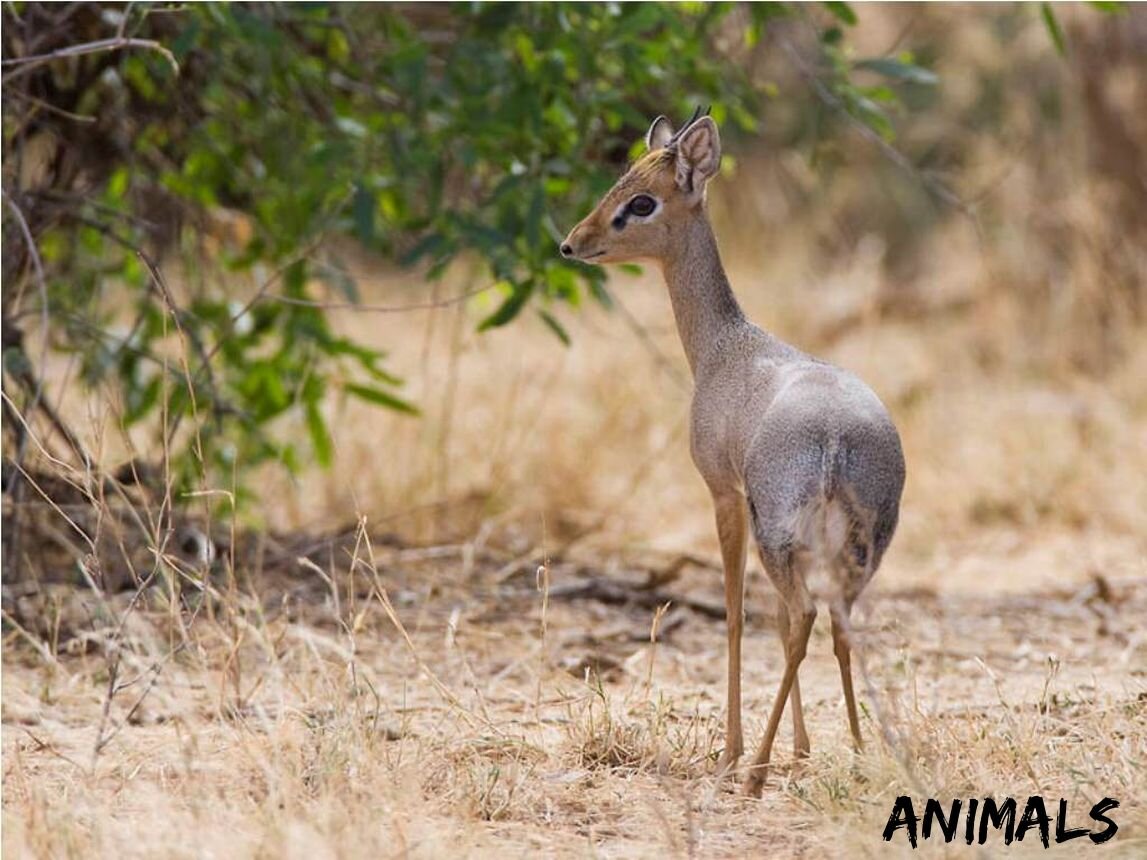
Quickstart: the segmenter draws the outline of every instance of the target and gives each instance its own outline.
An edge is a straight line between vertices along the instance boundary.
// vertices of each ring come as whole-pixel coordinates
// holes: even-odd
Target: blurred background
[[[14,3],[3,7],[3,263],[5,576],[39,575],[37,542],[16,543],[22,503],[41,502],[52,479],[91,502],[127,485],[145,488],[162,527],[176,512],[278,532],[335,530],[359,518],[410,541],[443,543],[480,533],[526,552],[716,551],[708,495],[689,462],[686,422],[691,385],[659,273],[628,266],[604,271],[558,259],[555,243],[639,153],[649,120],[710,104],[723,132],[724,175],[710,186],[710,209],[734,288],[752,318],[784,339],[861,374],[888,404],[904,435],[909,471],[902,526],[886,565],[890,582],[1003,587],[1142,571],[1147,523],[1147,11],[1136,4],[276,4]]]

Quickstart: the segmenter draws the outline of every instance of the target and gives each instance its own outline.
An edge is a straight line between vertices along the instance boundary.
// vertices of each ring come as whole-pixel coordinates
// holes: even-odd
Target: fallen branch
[[[703,616],[717,620],[724,620],[726,616],[725,606],[701,599],[685,597],[660,590],[650,590],[631,583],[600,577],[595,577],[574,582],[557,584],[550,587],[549,595],[552,600],[592,600],[611,605],[631,605],[646,609],[655,610],[668,604],[686,607]]]

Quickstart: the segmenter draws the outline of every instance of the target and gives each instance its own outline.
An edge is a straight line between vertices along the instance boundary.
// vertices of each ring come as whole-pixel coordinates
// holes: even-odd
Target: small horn
[[[698,104],[689,120],[678,129],[666,144],[667,147],[676,144],[681,137],[697,120],[703,116],[708,116],[711,110],[711,106],[706,107],[703,112],[700,105]]]

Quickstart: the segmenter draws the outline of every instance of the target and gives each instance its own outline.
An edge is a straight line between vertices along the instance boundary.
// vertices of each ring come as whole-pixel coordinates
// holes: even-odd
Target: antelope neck
[[[732,291],[722,265],[715,237],[707,216],[703,212],[690,220],[677,239],[674,252],[662,262],[663,273],[667,283],[678,331],[694,376],[707,349],[718,343],[726,330],[744,325],[745,317]]]

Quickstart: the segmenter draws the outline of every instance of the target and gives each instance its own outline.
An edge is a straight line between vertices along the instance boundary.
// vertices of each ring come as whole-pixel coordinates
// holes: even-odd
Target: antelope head
[[[660,116],[654,120],[646,136],[648,152],[636,161],[605,195],[592,212],[573,228],[559,249],[564,257],[595,264],[624,262],[644,259],[662,261],[671,254],[677,233],[692,219],[703,217],[706,184],[718,172],[721,151],[718,130],[712,118],[698,108],[684,126],[674,132],[667,118]]]

